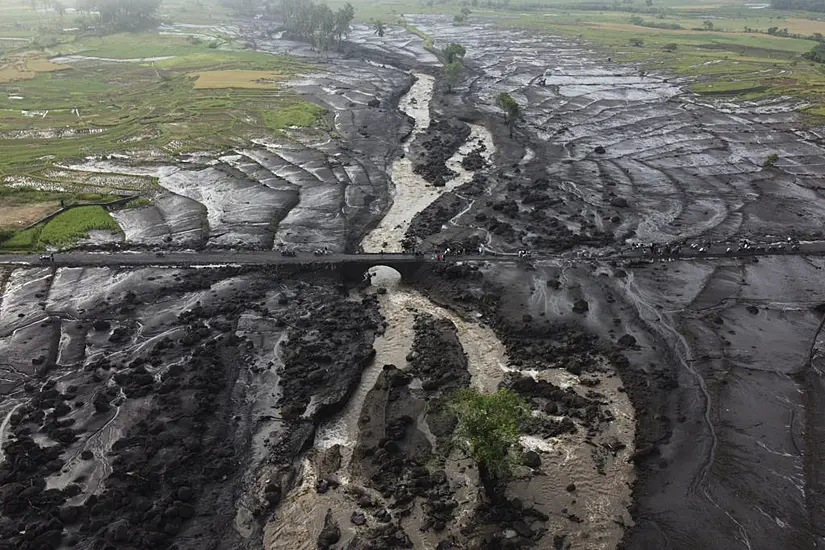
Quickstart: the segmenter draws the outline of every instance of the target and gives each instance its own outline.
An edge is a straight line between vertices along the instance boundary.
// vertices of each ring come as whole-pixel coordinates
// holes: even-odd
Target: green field
[[[66,211],[56,216],[47,222],[17,233],[3,243],[3,248],[10,251],[17,251],[42,250],[47,248],[63,248],[71,246],[81,239],[87,237],[90,230],[107,230],[120,234],[121,230],[117,223],[102,206],[80,206]]]

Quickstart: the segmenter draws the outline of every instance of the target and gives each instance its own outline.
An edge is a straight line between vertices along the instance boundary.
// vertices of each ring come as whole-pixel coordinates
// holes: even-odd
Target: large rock
[[[534,451],[528,451],[523,454],[523,464],[531,468],[537,468],[541,466],[541,459],[539,455]]]

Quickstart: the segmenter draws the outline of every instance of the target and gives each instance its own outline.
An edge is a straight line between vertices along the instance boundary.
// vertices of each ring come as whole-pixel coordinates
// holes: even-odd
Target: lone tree
[[[444,71],[448,88],[448,92],[452,92],[453,87],[460,79],[464,71],[464,67],[461,61],[455,61],[444,66]]]
[[[464,57],[466,53],[466,49],[460,44],[456,43],[451,43],[443,49],[442,53],[444,56],[446,65],[453,63],[457,61],[461,61]]]
[[[510,137],[513,138],[513,128],[516,122],[521,116],[521,109],[517,102],[506,92],[501,92],[496,97],[495,101],[497,106],[502,109],[506,123],[509,129]]]
[[[478,466],[479,476],[488,499],[495,503],[501,495],[504,483],[509,477],[517,460],[518,441],[520,436],[520,425],[530,416],[530,408],[527,402],[519,395],[506,389],[500,389],[494,393],[482,393],[470,387],[456,391],[450,403],[450,408],[455,414],[458,420],[456,437],[467,449]]]
[[[374,23],[374,34],[380,37],[383,37],[385,33],[385,27],[384,23],[380,20],[379,20]]]

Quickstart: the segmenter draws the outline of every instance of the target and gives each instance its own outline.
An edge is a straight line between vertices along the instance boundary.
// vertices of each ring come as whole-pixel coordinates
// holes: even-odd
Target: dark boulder
[[[531,468],[537,468],[541,466],[541,459],[539,455],[534,451],[528,451],[523,454],[523,464]]]

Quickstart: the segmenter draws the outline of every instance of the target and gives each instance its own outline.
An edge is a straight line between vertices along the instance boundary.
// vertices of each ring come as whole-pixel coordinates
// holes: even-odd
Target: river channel
[[[395,270],[381,265],[370,270],[372,286],[366,292],[376,294],[385,323],[384,331],[375,340],[375,358],[363,373],[360,384],[343,411],[318,429],[314,448],[301,464],[302,481],[286,498],[279,515],[268,527],[265,542],[268,549],[311,548],[323,523],[325,510],[330,510],[338,525],[351,527],[341,531],[343,545],[353,536],[346,497],[337,491],[319,495],[315,490],[320,462],[328,452],[340,453],[339,479],[346,490],[364,491],[349,468],[359,436],[358,424],[368,396],[386,364],[405,370],[415,335],[414,324],[417,313],[426,313],[450,321],[454,326],[467,360],[472,386],[485,391],[495,391],[508,373],[516,373],[553,382],[561,387],[577,387],[579,380],[565,371],[521,371],[507,364],[505,347],[493,330],[474,319],[467,319],[436,304],[420,292],[404,284]],[[583,521],[570,537],[603,548],[615,547],[623,532],[614,520],[620,516],[630,521],[626,509],[629,504],[632,466],[623,461],[613,461],[607,476],[593,474],[584,458],[590,451],[581,429],[578,433],[549,438],[530,436],[522,437],[522,447],[541,453],[554,470],[554,476],[521,477],[510,489],[513,497],[536,501],[535,507],[551,513],[562,505],[554,500],[574,479],[577,483],[579,500],[576,510]],[[392,205],[377,227],[364,237],[361,244],[366,252],[398,251],[411,220],[440,196],[470,181],[472,174],[461,167],[462,157],[483,142],[486,160],[490,161],[495,153],[492,135],[483,125],[472,125],[469,137],[447,164],[457,175],[440,188],[433,187],[414,172],[409,153],[410,145],[430,123],[430,103],[433,93],[433,77],[415,73],[415,83],[399,102],[399,108],[415,121],[415,126],[404,146],[404,154],[392,164]],[[632,442],[634,427],[632,407],[624,394],[616,391],[620,384],[615,377],[604,382],[601,389],[618,415],[611,432],[623,441]],[[447,465],[451,486],[463,499],[458,518],[471,519],[477,499],[477,482],[462,473],[468,464],[452,454]],[[419,513],[404,520],[405,530],[416,548],[435,548],[439,539],[420,530]],[[566,518],[552,518],[552,527],[571,531]]]

